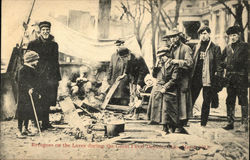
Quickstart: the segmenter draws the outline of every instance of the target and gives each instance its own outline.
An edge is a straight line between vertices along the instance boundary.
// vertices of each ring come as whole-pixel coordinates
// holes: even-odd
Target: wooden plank
[[[117,141],[118,140],[125,138],[126,138],[130,137],[125,134],[123,134],[117,137],[111,138],[101,142],[98,144],[111,144]]]
[[[127,111],[132,107],[127,106],[123,105],[125,106],[121,105],[112,105],[108,104],[106,107],[106,109],[111,110],[123,111]]]
[[[61,128],[62,129],[67,128],[71,128],[69,125],[65,124],[59,125],[53,124],[52,126],[56,128]]]
[[[117,88],[120,83],[120,80],[117,79],[110,89],[106,96],[105,97],[104,101],[101,106],[102,109],[105,109],[111,98],[113,94]]]
[[[69,126],[73,127],[77,127],[81,129],[81,128],[83,129],[85,125],[86,125],[88,124],[84,124],[82,120],[78,114],[75,107],[73,101],[69,98],[71,97],[66,97],[64,100],[59,102],[60,107],[61,107],[64,114],[64,118],[65,122],[69,124]]]
[[[80,105],[78,104],[80,103],[76,103],[79,105],[76,106],[80,106],[82,107],[87,109],[88,111],[93,112],[101,112],[101,110],[99,108],[92,106],[94,104],[90,104],[88,100],[84,99],[85,100],[81,101]]]

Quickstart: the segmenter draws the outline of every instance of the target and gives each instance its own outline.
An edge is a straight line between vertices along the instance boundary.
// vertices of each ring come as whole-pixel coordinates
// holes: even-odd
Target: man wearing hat
[[[234,121],[235,117],[234,117],[236,97],[237,95],[239,105],[241,105],[242,119],[241,123],[243,124],[240,128],[241,132],[243,130],[247,132],[248,128],[248,97],[247,99],[248,92],[247,90],[248,86],[248,70],[247,72],[248,66],[248,44],[240,40],[240,35],[241,31],[239,27],[240,26],[233,26],[228,28],[226,32],[229,37],[229,45],[225,47],[225,48],[222,53],[223,58],[224,62],[224,66],[226,70],[226,74],[225,76],[227,80],[227,99],[226,97],[227,115],[228,123],[224,128],[224,129],[229,130],[234,129]]]
[[[58,45],[54,40],[54,36],[50,35],[51,23],[47,21],[44,21],[39,23],[40,32],[40,36],[35,40],[29,43],[27,48],[28,50],[32,50],[38,53],[40,58],[40,60],[37,67],[37,71],[39,75],[39,89],[42,95],[41,104],[42,102],[43,112],[42,129],[44,130],[52,127],[49,122],[49,112],[50,106],[54,106],[56,105],[57,95],[57,91],[59,83],[61,79],[61,75],[60,74],[58,58],[59,54],[58,49]]]
[[[181,78],[178,83],[178,87],[179,87],[178,91],[180,92],[179,94],[180,96],[178,100],[179,102],[179,113],[180,124],[176,132],[181,132],[184,130],[183,127],[186,123],[187,125],[187,121],[192,115],[192,106],[190,88],[189,89],[190,84],[191,70],[193,63],[192,56],[192,52],[191,48],[187,45],[181,42],[180,35],[178,35],[182,32],[180,32],[175,28],[174,28],[166,35],[171,38],[170,39],[172,44],[171,49],[171,53],[174,57],[174,58],[171,63],[178,64],[180,72]]]
[[[114,84],[114,83],[117,79],[121,80],[119,85],[116,90],[111,100],[111,103],[126,105],[127,105],[129,100],[132,103],[135,90],[137,85],[141,87],[143,87],[144,83],[144,79],[145,75],[149,72],[145,63],[144,59],[141,57],[137,57],[126,47],[124,47],[124,42],[123,40],[119,40],[115,42],[115,43],[117,47],[117,51],[111,57],[111,59],[109,67],[107,79],[110,85]]]
[[[18,99],[17,110],[18,124],[18,128],[19,132],[17,133],[17,137],[20,138],[24,138],[24,136],[29,134],[30,132],[28,129],[28,121],[30,120],[34,120],[34,112],[33,110],[29,93],[31,93],[34,100],[35,107],[37,107],[36,110],[38,115],[40,116],[39,108],[39,104],[38,102],[39,98],[41,98],[39,94],[38,95],[37,84],[38,76],[36,71],[35,70],[36,65],[37,67],[39,56],[36,52],[32,51],[28,51],[23,55],[24,64],[20,69],[18,72]],[[24,124],[24,128],[23,130],[23,126]]]
[[[216,83],[218,83],[219,82],[215,81],[215,76],[219,76],[222,77],[223,75],[223,69],[221,66],[221,51],[220,47],[211,41],[210,35],[211,31],[209,27],[207,26],[201,26],[198,30],[197,34],[198,33],[200,37],[200,42],[194,47],[194,51],[193,58],[194,66],[192,72],[192,80],[191,87],[192,99],[192,103],[195,104],[196,99],[197,99],[202,88],[203,88],[203,100],[201,112],[201,126],[206,126],[207,124],[209,114],[210,110],[210,104],[212,101],[213,95],[218,93],[214,92]]]

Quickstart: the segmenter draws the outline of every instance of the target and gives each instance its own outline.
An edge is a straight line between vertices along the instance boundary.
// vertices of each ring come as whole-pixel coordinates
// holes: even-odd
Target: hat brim
[[[163,55],[167,55],[167,53],[165,52],[161,52],[156,55],[158,57]]]

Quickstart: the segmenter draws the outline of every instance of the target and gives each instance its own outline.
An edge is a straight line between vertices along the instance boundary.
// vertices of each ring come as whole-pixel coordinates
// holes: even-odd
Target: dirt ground
[[[197,134],[184,135],[175,133],[169,136],[160,135],[161,126],[153,125],[148,125],[143,121],[134,123],[131,121],[126,121],[125,133],[128,137],[137,138],[143,140],[148,139],[159,140],[163,139],[162,143],[156,142],[112,142],[112,139],[106,139],[107,143],[99,142],[90,142],[80,139],[75,139],[74,137],[64,133],[64,129],[58,129],[51,131],[46,131],[42,132],[42,137],[37,135],[33,137],[28,137],[25,139],[18,139],[15,134],[17,131],[17,120],[1,121],[1,159],[87,159],[91,160],[112,159],[157,159],[215,159],[248,159],[249,139],[247,133],[233,131],[227,132],[228,134],[217,132],[216,138],[205,134],[211,129],[219,129],[226,124],[225,120],[220,122],[214,121],[209,122],[207,127],[202,131],[199,129],[197,120],[190,121],[190,128],[195,127]],[[219,146],[215,151],[207,149],[206,146],[215,146]],[[103,135],[105,131],[99,131],[98,135]],[[239,126],[240,122],[236,122],[236,128]],[[200,141],[199,143],[192,144],[196,141]],[[207,152],[201,152],[207,150]]]
[[[183,159],[202,160],[249,160],[249,132],[236,132],[240,125],[240,109],[237,105],[236,112],[236,116],[235,129],[230,131],[223,130],[222,127],[226,125],[226,117],[225,100],[224,96],[220,95],[220,106],[216,109],[211,109],[210,114],[209,121],[206,127],[200,127],[200,113],[201,99],[198,100],[194,109],[194,118],[189,120],[189,127],[186,127],[188,134],[184,134],[172,133],[165,136],[162,131],[162,126],[158,125],[147,125],[145,118],[145,113],[140,114],[140,120],[125,120],[125,132],[120,134],[120,136],[112,138],[104,137],[104,129],[100,126],[96,128],[94,136],[89,134],[86,139],[78,139],[67,133],[68,127],[58,127],[54,130],[46,131],[42,132],[42,136],[29,136],[23,140],[16,137],[17,127],[17,120],[0,121],[1,132],[0,133],[1,138],[0,147],[0,160],[19,159],[72,159],[95,160],[126,160],[124,159],[137,160],[151,159],[160,160],[179,160]]]

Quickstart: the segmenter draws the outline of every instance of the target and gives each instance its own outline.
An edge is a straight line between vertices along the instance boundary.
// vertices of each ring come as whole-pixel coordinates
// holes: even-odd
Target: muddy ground
[[[198,101],[194,110],[194,118],[190,120],[189,127],[186,127],[188,134],[173,133],[166,135],[163,134],[161,125],[148,125],[145,117],[145,113],[140,114],[140,120],[126,120],[125,128],[125,132],[120,134],[120,136],[112,138],[104,137],[104,130],[103,126],[96,127],[91,134],[86,135],[84,139],[77,139],[72,135],[69,134],[69,128],[65,125],[57,126],[55,130],[51,130],[42,132],[42,136],[29,136],[23,140],[16,137],[17,127],[17,120],[0,121],[1,130],[0,157],[1,160],[10,159],[72,159],[95,160],[123,160],[127,159],[132,160],[142,160],[146,159],[165,160],[191,159],[196,160],[239,160],[237,159],[245,160],[249,159],[249,132],[236,132],[240,125],[240,107],[236,108],[236,117],[235,129],[230,131],[223,130],[222,127],[226,125],[226,115],[224,103],[225,99],[221,98],[219,108],[215,109],[211,109],[208,125],[205,127],[200,127],[200,107],[201,101]]]
[[[219,129],[226,124],[225,120],[220,122],[214,121],[209,122],[207,127],[202,130],[199,129],[197,120],[192,120],[189,125],[195,129],[198,134],[190,133],[190,135],[185,135],[174,133],[169,136],[161,135],[161,127],[157,126],[147,125],[145,121],[140,122],[126,121],[125,132],[129,138],[136,138],[141,140],[150,139],[154,140],[151,142],[134,142],[132,141],[112,142],[112,139],[103,139],[103,142],[91,142],[91,140],[75,139],[74,137],[64,133],[65,129],[58,129],[51,131],[46,131],[42,132],[42,137],[37,135],[33,137],[28,137],[25,139],[18,139],[15,134],[17,131],[17,120],[1,121],[1,159],[90,159],[88,160],[101,159],[154,159],[158,160],[163,159],[248,159],[249,140],[247,133],[232,131],[227,131],[222,133],[217,132],[216,136],[206,135],[210,130]],[[104,135],[104,131],[98,131],[97,135],[102,136]],[[216,151],[209,149],[215,145]],[[240,125],[240,121],[236,123],[236,128]],[[205,141],[198,143],[195,141],[200,141],[199,138]],[[162,143],[156,141],[163,139]]]

